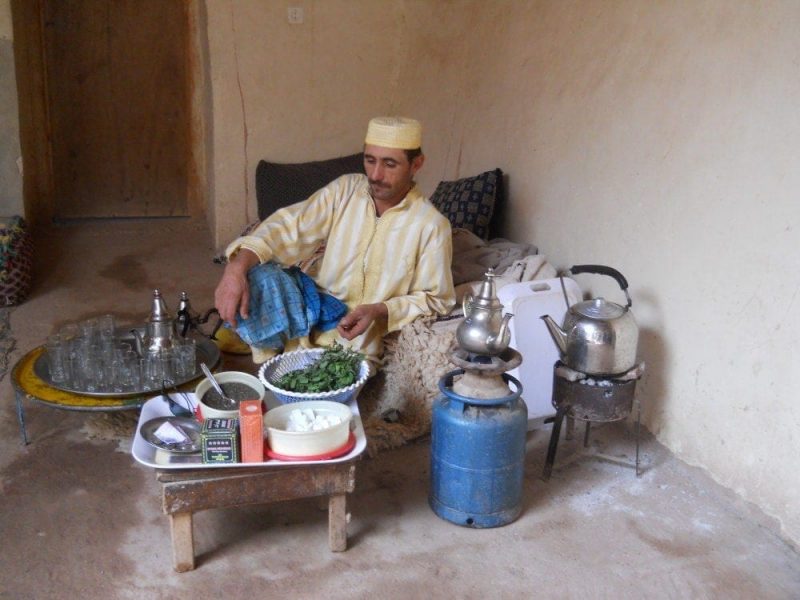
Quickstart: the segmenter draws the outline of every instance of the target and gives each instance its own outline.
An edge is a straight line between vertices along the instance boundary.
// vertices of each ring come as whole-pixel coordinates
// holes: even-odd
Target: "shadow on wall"
[[[644,328],[640,324],[638,357],[645,362],[645,372],[638,388],[637,393],[642,409],[642,421],[654,435],[658,435],[663,425],[663,417],[667,401],[669,373],[667,373],[668,351],[662,329]],[[637,301],[639,305],[646,305],[650,314],[655,316],[654,322],[662,323],[658,297],[645,293],[637,293]]]
[[[508,230],[507,210],[508,201],[509,177],[507,173],[503,172],[502,176],[499,178],[491,223],[490,238],[499,237],[506,238]]]

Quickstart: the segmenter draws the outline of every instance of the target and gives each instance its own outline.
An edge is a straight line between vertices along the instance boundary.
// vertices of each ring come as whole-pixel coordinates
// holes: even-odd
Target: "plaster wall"
[[[482,85],[465,88],[450,120],[457,125],[446,150],[452,170],[466,175],[496,164],[509,174],[511,208],[505,230],[511,239],[536,243],[558,268],[587,262],[616,266],[629,279],[634,311],[642,329],[640,353],[648,369],[639,391],[648,427],[685,462],[706,468],[714,477],[778,519],[787,537],[800,543],[800,484],[796,461],[800,451],[800,404],[796,399],[797,341],[800,337],[800,168],[800,4],[789,2],[732,3],[721,0],[666,2],[547,1],[474,3],[470,11],[479,23],[467,52],[468,73]],[[600,276],[580,275],[581,285],[611,299],[623,299],[615,283]]]
[[[0,0],[0,83],[0,154],[0,215],[8,215],[23,214],[22,177],[18,164],[20,155],[19,124],[16,80],[13,47],[13,41],[10,0]]]
[[[505,234],[511,239],[536,243],[557,267],[589,262],[613,265],[627,276],[641,330],[641,353],[648,371],[638,390],[648,427],[683,460],[701,467],[779,520],[786,536],[800,544],[800,485],[794,459],[800,452],[800,407],[793,396],[792,368],[798,363],[800,267],[799,211],[800,105],[800,6],[774,0],[755,4],[705,0],[659,3],[562,0],[430,1],[299,0],[306,22],[288,25],[285,3],[219,0],[207,3],[213,128],[210,159],[211,225],[220,246],[257,215],[253,175],[259,158],[288,162],[327,158],[359,150],[366,121],[376,114],[406,114],[423,120],[427,161],[419,182],[428,194],[437,182],[500,167],[508,174],[510,209],[506,211]],[[605,277],[581,275],[578,281],[590,292],[621,300],[619,289]]]
[[[212,156],[210,160],[214,199],[208,212],[217,245],[223,245],[236,236],[244,225],[257,217],[254,175],[258,161],[297,162],[325,159],[360,151],[367,123],[372,116],[402,112],[401,100],[407,99],[405,73],[415,67],[417,38],[409,25],[407,2],[384,3],[367,0],[296,1],[291,4],[303,8],[303,24],[288,24],[286,2],[273,2],[220,0],[206,3],[212,95]],[[421,87],[442,96],[435,80]],[[441,66],[448,48],[437,46]],[[424,120],[426,115],[412,115]]]

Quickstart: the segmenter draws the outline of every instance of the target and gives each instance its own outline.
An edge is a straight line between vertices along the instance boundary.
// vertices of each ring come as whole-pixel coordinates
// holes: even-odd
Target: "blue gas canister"
[[[438,383],[442,394],[434,403],[432,410],[430,506],[439,517],[462,526],[477,528],[489,528],[505,525],[515,520],[521,512],[527,423],[527,407],[521,399],[522,387],[518,379],[503,373],[503,380],[517,388],[507,396],[495,398],[471,398],[452,391],[453,378],[465,371],[459,369],[444,375]]]

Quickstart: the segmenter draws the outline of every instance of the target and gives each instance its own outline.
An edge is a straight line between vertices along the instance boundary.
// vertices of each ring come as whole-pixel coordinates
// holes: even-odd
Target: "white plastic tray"
[[[288,467],[308,464],[333,463],[348,461],[362,453],[366,447],[366,437],[355,397],[348,404],[353,414],[353,433],[356,439],[355,445],[351,451],[343,456],[322,461],[284,461],[272,459],[259,463],[241,463],[203,464],[200,454],[174,454],[156,448],[144,440],[140,433],[142,424],[156,417],[171,415],[168,405],[160,395],[148,400],[142,407],[132,446],[132,454],[137,461],[145,466],[163,469],[205,469],[267,467]],[[268,410],[279,405],[276,399],[267,391],[265,400]],[[196,403],[195,394],[191,393],[187,395],[194,405]]]

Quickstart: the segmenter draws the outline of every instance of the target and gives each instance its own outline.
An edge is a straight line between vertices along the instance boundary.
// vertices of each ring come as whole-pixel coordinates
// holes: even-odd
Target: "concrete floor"
[[[356,493],[350,499],[349,551],[341,554],[328,551],[326,513],[316,500],[200,512],[194,520],[198,569],[180,575],[172,570],[168,519],[161,513],[159,487],[151,470],[136,463],[129,453],[129,439],[89,439],[88,432],[99,417],[25,404],[30,445],[22,447],[8,375],[1,384],[0,461],[3,506],[0,518],[0,598],[214,598],[218,597],[337,598],[800,598],[800,555],[777,535],[776,523],[714,482],[706,474],[679,461],[646,433],[642,443],[644,475],[637,479],[631,468],[576,455],[580,442],[561,442],[555,474],[547,484],[539,479],[549,436],[547,428],[529,434],[523,514],[513,525],[490,530],[468,530],[438,519],[427,506],[429,445],[426,440],[359,462]],[[38,267],[32,296],[12,313],[12,329],[18,343],[11,364],[62,323],[108,312],[133,320],[146,318],[151,289],[160,287],[173,311],[180,291],[188,291],[196,309],[208,309],[221,268],[209,261],[213,252],[206,229],[187,220],[157,220],[146,222],[92,222],[58,228],[36,240]],[[634,445],[629,425],[622,423],[594,428],[590,446],[611,455],[632,458]]]

